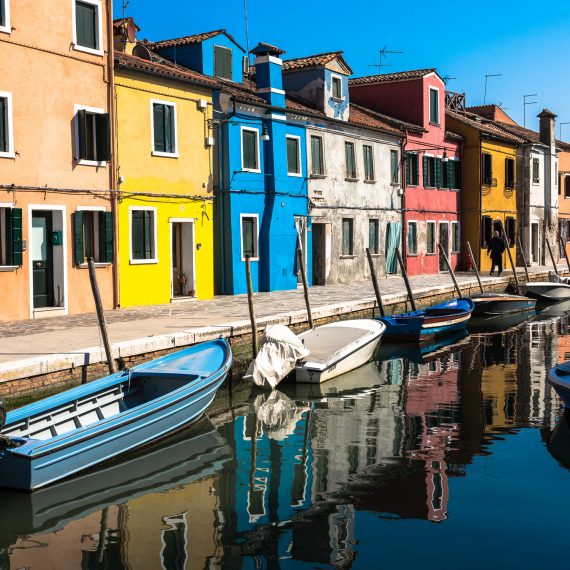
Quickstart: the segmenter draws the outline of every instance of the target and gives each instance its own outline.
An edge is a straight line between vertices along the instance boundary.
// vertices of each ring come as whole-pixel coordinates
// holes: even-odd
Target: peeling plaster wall
[[[365,251],[369,244],[369,219],[379,220],[379,253],[374,257],[378,275],[385,275],[386,259],[385,245],[388,222],[401,222],[401,206],[400,185],[392,185],[390,181],[390,150],[401,152],[399,138],[347,125],[330,127],[319,123],[307,127],[307,152],[309,159],[309,175],[308,186],[313,224],[313,263],[318,267],[324,266],[326,284],[348,283],[371,279]],[[322,137],[325,175],[321,177],[311,176],[311,135]],[[353,218],[353,256],[342,256],[342,218]],[[357,181],[346,180],[345,151],[345,141],[354,142],[357,168]],[[364,182],[363,148],[365,144],[373,146],[375,182]],[[315,240],[315,228],[316,224],[326,224],[322,231],[324,241],[320,250]]]

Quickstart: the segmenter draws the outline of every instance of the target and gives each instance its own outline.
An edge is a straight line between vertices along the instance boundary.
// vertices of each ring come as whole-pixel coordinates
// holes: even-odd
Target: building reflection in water
[[[545,314],[532,321],[491,334],[479,331],[448,345],[417,348],[387,347],[380,352],[380,360],[341,378],[317,386],[286,384],[270,396],[248,389],[231,411],[174,438],[118,465],[73,482],[26,497],[5,492],[0,501],[10,513],[21,513],[9,521],[0,508],[3,556],[0,566],[19,568],[204,568],[281,567],[287,560],[349,568],[359,549],[359,511],[373,512],[379,518],[425,520],[445,525],[453,506],[453,477],[469,477],[469,467],[476,456],[490,454],[494,438],[530,426],[541,427],[548,441],[560,414],[560,403],[544,380],[545,370],[570,353],[567,316]]]

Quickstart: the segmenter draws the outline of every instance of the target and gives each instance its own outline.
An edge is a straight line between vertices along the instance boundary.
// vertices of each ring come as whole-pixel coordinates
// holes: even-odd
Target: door
[[[172,223],[172,269],[173,297],[181,296],[184,295],[184,279],[182,270],[181,253],[182,249],[181,238],[181,223]]]
[[[313,223],[312,228],[312,261],[313,285],[326,285],[326,225],[322,223]]]
[[[400,238],[401,226],[400,222],[388,222],[386,236],[386,245],[385,249],[386,253],[386,274],[396,274],[398,271],[398,264],[396,256],[396,250],[400,244]]]
[[[531,245],[532,259],[532,263],[539,263],[539,227],[538,223],[531,223]]]
[[[303,216],[294,216],[294,222],[298,238],[297,241],[297,247],[295,253],[295,266],[297,269],[297,280],[298,284],[302,284],[302,278],[300,269],[297,267],[298,261],[298,257],[297,250],[301,249],[303,267],[306,276],[307,267],[306,260],[307,262],[306,248],[307,218]]]
[[[182,219],[182,221],[172,222],[172,245],[171,260],[172,265],[171,269],[172,297],[183,297],[195,295],[195,290],[194,227],[193,220]]]
[[[32,242],[31,259],[33,275],[33,308],[54,307],[53,290],[53,247],[50,241],[53,223],[52,222],[52,212],[48,211],[35,211],[32,215]]]
[[[439,243],[442,247],[444,252],[449,260],[449,223],[439,223]],[[439,265],[439,271],[447,271],[447,266],[441,251],[438,247]]]

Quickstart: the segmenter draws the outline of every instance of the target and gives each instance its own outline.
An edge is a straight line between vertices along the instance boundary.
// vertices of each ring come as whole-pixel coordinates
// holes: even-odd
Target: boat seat
[[[370,334],[366,329],[349,327],[343,327],[341,332],[336,328],[326,328],[324,327],[314,331],[308,337],[300,337],[306,348],[310,350],[310,354],[302,361],[307,361],[325,364],[330,360],[331,356],[349,344],[356,341],[361,338]]]

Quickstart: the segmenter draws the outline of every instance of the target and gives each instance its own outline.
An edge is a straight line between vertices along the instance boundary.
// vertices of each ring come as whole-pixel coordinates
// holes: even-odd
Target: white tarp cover
[[[308,356],[310,352],[293,332],[283,325],[273,325],[267,327],[260,343],[261,347],[256,358],[250,365],[244,377],[259,386],[273,388],[294,369],[296,362],[300,359]]]
[[[305,412],[310,409],[306,406],[299,406],[287,396],[278,390],[273,390],[268,396],[264,394],[257,396],[254,402],[254,408],[265,432],[268,438],[280,441],[284,440],[289,436],[293,434],[298,422],[302,417]]]

